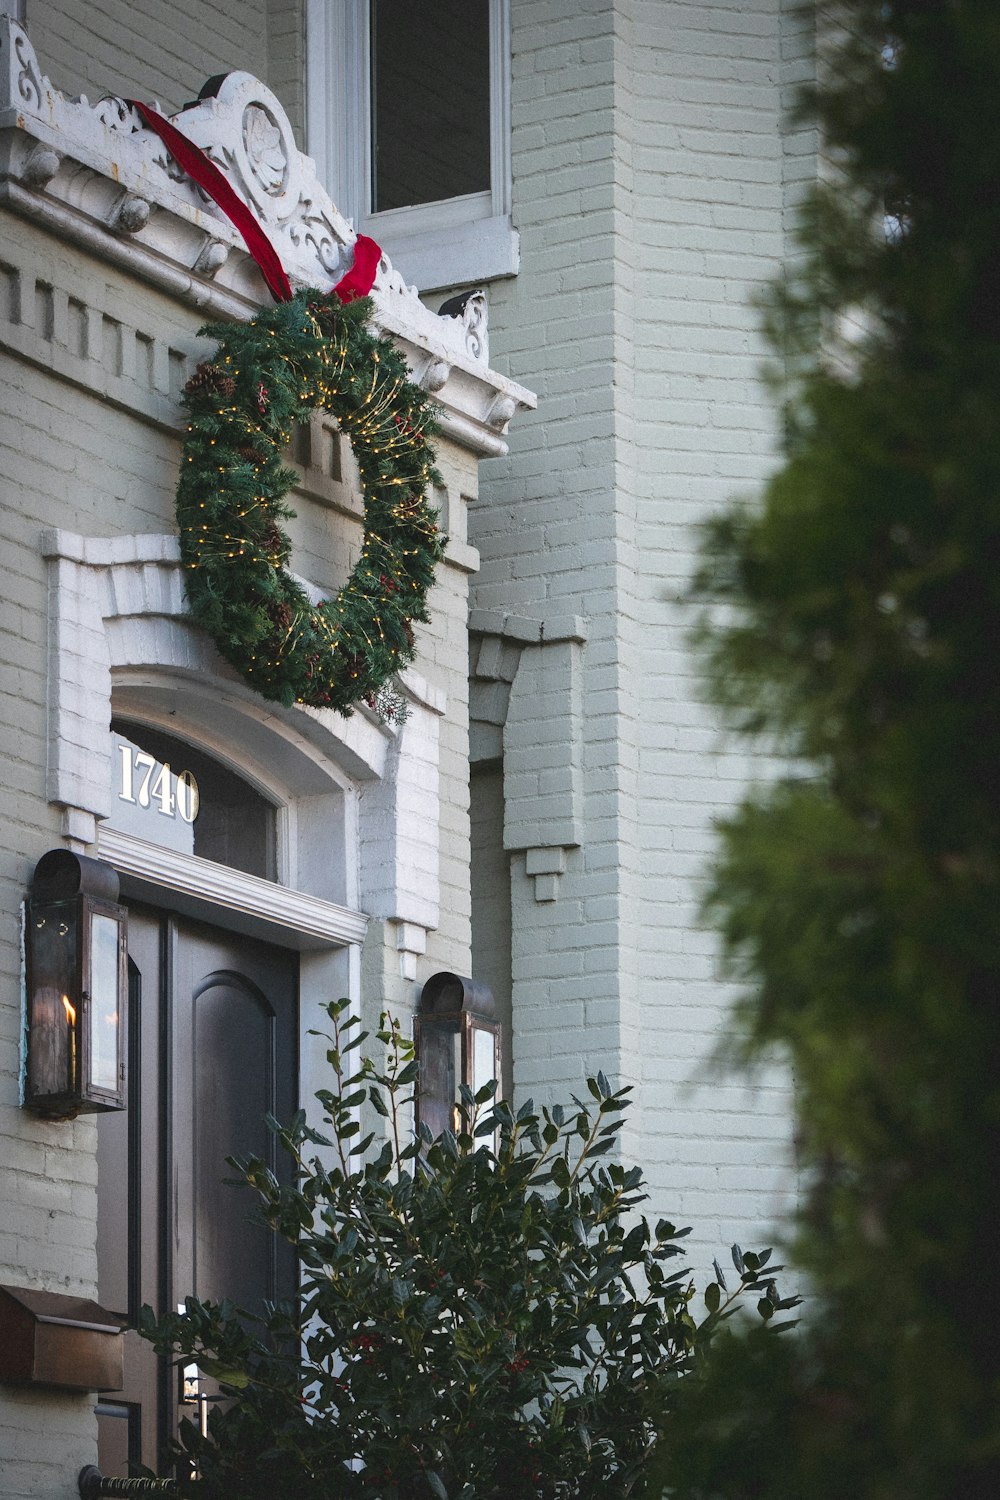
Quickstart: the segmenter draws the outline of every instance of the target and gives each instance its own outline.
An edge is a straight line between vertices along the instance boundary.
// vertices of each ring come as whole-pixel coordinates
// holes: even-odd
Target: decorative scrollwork
[[[237,233],[209,194],[189,178],[129,100],[109,95],[93,103],[59,93],[44,74],[22,25],[7,15],[0,16],[0,103],[27,138],[14,163],[19,179],[30,191],[71,203],[75,223],[91,218],[123,235],[142,234],[144,243],[166,261],[176,261],[203,278],[217,277],[222,290],[244,296],[255,284]],[[335,285],[350,267],[356,234],[317,176],[315,161],[298,150],[289,118],[271,89],[247,72],[235,72],[214,80],[175,119],[183,134],[219,167],[270,239],[293,285]],[[484,423],[496,382],[458,382],[450,371],[488,365],[485,299],[478,295],[442,316],[432,311],[383,253],[371,291],[381,326],[408,347],[426,391],[449,392],[446,399]],[[93,178],[105,179],[100,191],[90,191]],[[191,294],[203,301],[204,286]]]
[[[262,104],[254,103],[246,108],[243,115],[243,141],[248,163],[259,183],[270,196],[277,197],[284,191],[288,176],[288,161],[283,142],[281,129],[270,113]]]
[[[485,292],[481,288],[456,295],[442,304],[439,310],[440,315],[458,320],[463,328],[466,347],[473,358],[482,363],[488,364],[489,358],[488,329],[488,306]]]
[[[30,108],[40,108],[42,103],[43,89],[43,81],[37,65],[37,60],[27,36],[23,33],[14,33],[14,53],[20,69],[17,80],[17,90],[20,98]]]
[[[116,131],[124,131],[131,134],[144,128],[141,118],[133,106],[119,96],[107,95],[98,100],[93,109],[94,116],[108,129]]]
[[[488,329],[488,311],[485,291],[476,290],[469,297],[464,313],[464,324],[466,331],[466,341],[470,354],[481,363],[488,364],[489,358]]]
[[[338,234],[335,226],[326,218],[318,214],[290,223],[288,231],[290,242],[297,247],[310,248],[318,264],[332,280],[337,280],[346,268],[349,259],[345,253],[347,241]]]

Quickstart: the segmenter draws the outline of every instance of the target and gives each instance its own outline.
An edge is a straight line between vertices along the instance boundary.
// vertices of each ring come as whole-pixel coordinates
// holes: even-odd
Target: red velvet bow
[[[276,250],[250,210],[215,164],[169,120],[152,108],[138,101],[129,100],[149,128],[156,132],[181,168],[211,196],[241,234],[276,302],[289,301],[294,293]],[[333,289],[343,304],[368,294],[372,287],[382,251],[375,241],[365,235],[358,235],[354,247],[354,264]]]

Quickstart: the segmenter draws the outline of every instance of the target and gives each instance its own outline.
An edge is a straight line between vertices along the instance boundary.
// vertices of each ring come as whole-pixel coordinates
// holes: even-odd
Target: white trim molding
[[[535,900],[540,903],[556,901],[569,852],[580,847],[583,835],[582,800],[583,746],[582,655],[587,639],[586,622],[573,614],[534,619],[493,611],[470,611],[470,760],[501,762],[503,771],[503,848],[509,853],[525,853],[525,874],[534,880]]]
[[[126,100],[109,96],[95,104],[62,96],[43,73],[24,27],[0,14],[0,204],[70,242],[218,318],[247,319],[268,299],[262,278],[238,231],[184,173]],[[252,209],[277,250],[294,287],[329,287],[352,262],[356,234],[319,180],[314,162],[298,151],[287,116],[275,94],[247,72],[227,74],[217,91],[175,117],[182,131],[214,160]],[[372,291],[375,325],[398,343],[415,381],[424,385],[441,408],[442,426],[459,444],[493,457],[506,452],[503,434],[515,411],[535,406],[535,395],[489,367],[484,298],[465,316],[442,316],[428,309],[383,253]]]
[[[120,844],[124,834],[98,827],[111,813],[112,711],[175,734],[182,725],[191,739],[286,807],[284,848],[279,850],[280,886],[242,876],[242,911],[256,916],[267,897],[286,923],[300,897],[304,936],[333,942],[346,911],[407,925],[407,937],[436,928],[439,920],[439,729],[446,696],[411,668],[400,681],[411,710],[403,726],[387,726],[362,708],[346,718],[331,711],[266,703],[243,683],[186,615],[177,537],[156,534],[104,538],[49,530],[40,545],[49,567],[48,798],[63,809],[63,835],[68,846],[82,853],[96,844],[123,849],[133,863],[147,849],[142,839]],[[166,887],[191,900],[211,900],[216,879],[206,861],[161,851],[146,871],[153,885],[161,872]],[[407,941],[406,952],[420,951],[418,943]]]
[[[155,845],[104,825],[98,836],[98,854],[119,872],[125,894],[170,894],[174,907],[187,913],[217,922],[220,910],[227,913],[230,925],[256,936],[276,938],[302,951],[363,943],[369,920],[366,915],[213,862]]]

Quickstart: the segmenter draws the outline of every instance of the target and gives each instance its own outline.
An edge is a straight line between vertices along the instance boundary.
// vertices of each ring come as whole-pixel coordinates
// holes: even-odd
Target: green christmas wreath
[[[222,655],[266,698],[349,711],[363,700],[386,720],[405,717],[405,708],[389,679],[415,655],[412,622],[427,620],[426,598],[445,544],[425,495],[430,484],[440,482],[429,437],[434,425],[429,397],[408,379],[404,359],[388,340],[373,336],[364,325],[372,304],[366,298],[342,305],[335,295],[306,289],[249,322],[204,329],[220,341],[213,361],[201,364],[186,386],[183,401],[190,416],[177,492],[177,511],[189,606],[196,621],[211,635]],[[291,544],[279,521],[294,514],[283,500],[299,476],[282,462],[294,426],[320,407],[335,416],[357,459],[364,496],[364,535],[360,555],[347,582],[334,597],[315,604],[287,570]]]

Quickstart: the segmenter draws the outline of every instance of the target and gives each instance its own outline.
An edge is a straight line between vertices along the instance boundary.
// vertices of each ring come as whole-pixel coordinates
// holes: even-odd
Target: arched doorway
[[[47,782],[49,800],[60,812],[66,846],[102,858],[119,872],[124,900],[293,953],[298,965],[298,1098],[306,1109],[328,1078],[326,1043],[311,1035],[321,1021],[320,1005],[342,995],[361,1003],[361,950],[370,918],[378,925],[372,956],[370,1005],[380,1003],[387,985],[409,985],[440,915],[439,841],[441,836],[440,725],[447,704],[441,688],[408,671],[404,684],[412,709],[404,726],[382,724],[362,708],[346,719],[337,713],[265,702],[236,677],[186,616],[176,536],[148,535],[90,538],[60,531],[43,538],[49,569],[50,629]],[[154,747],[146,752],[154,763],[131,764],[132,785],[124,786],[120,748],[108,730],[113,715],[147,733],[168,735],[224,766],[270,803],[273,811],[272,865],[251,873],[185,842],[177,805],[190,812],[187,794],[161,775],[163,755]],[[129,1403],[112,1398],[101,1403],[102,1427],[123,1434],[118,1446],[128,1450]],[[151,822],[142,829],[118,817],[122,800],[138,803],[145,774]],[[170,761],[173,775],[188,769],[183,759]],[[221,967],[237,972],[230,956]],[[108,1462],[104,1472],[123,1472]]]
[[[276,879],[298,865],[289,840],[306,838],[307,820],[295,832],[295,791],[302,793],[322,833],[337,825],[338,786],[327,781],[325,820],[316,809],[321,798],[308,776],[279,795],[272,773],[255,763],[246,745],[253,732],[215,743],[226,760],[194,742],[198,730],[173,711],[170,730],[148,719],[165,716],[164,698],[121,693],[124,716],[112,720],[112,812],[101,832],[101,852],[119,866],[129,917],[129,1095],[127,1112],[98,1119],[98,1263],[100,1299],[134,1323],[144,1303],[163,1313],[191,1295],[217,1301],[227,1297],[253,1313],[267,1300],[295,1293],[295,1263],[289,1247],[252,1222],[252,1195],[231,1186],[230,1156],[260,1155],[280,1177],[287,1169],[264,1117],[290,1118],[301,1096],[299,968],[320,950],[332,957],[364,932],[361,915],[290,890]],[[126,1338],[126,1386],[97,1403],[101,1471],[124,1475],[138,1462],[155,1469],[182,1413],[197,1421],[214,1389],[194,1369],[177,1374],[133,1331]],[[342,890],[350,880],[335,864],[347,856],[343,843],[326,837],[327,883]],[[310,931],[326,916],[326,936]]]

